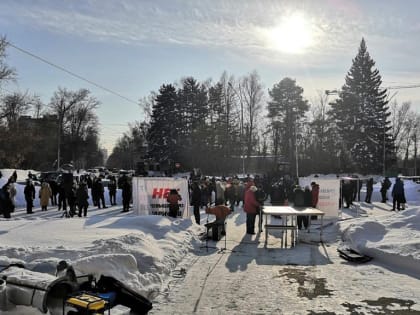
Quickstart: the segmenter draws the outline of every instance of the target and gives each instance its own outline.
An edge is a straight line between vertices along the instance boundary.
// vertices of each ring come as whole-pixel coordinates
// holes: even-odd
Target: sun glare
[[[305,20],[304,16],[296,13],[294,14],[283,18],[280,24],[269,30],[268,37],[269,45],[273,48],[280,51],[293,54],[299,53],[303,53],[306,49],[312,45],[313,37],[309,24]]]

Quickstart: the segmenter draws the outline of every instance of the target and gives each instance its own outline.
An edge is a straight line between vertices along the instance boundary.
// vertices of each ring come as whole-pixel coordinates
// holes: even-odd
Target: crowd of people
[[[101,178],[87,175],[76,177],[69,173],[63,173],[59,180],[41,181],[39,190],[37,195],[31,172],[29,172],[28,177],[25,182],[25,186],[23,191],[26,204],[26,214],[33,214],[34,202],[37,197],[42,211],[47,211],[49,206],[53,207],[57,207],[58,211],[63,211],[63,216],[70,217],[77,215],[86,217],[91,200],[92,206],[99,208],[107,208],[105,200],[105,189]],[[129,212],[132,195],[131,181],[127,175],[124,175],[117,180],[114,176],[110,176],[107,181],[110,206],[117,205],[116,197],[117,193],[117,189],[121,189],[122,195],[123,212]],[[16,170],[8,179],[6,183],[0,190],[0,212],[6,218],[10,218],[15,208],[16,187],[17,175]]]
[[[200,207],[206,207],[206,213],[221,213],[226,214],[225,209],[229,209],[229,213],[234,212],[236,207],[241,203],[247,217],[246,222],[246,234],[255,234],[255,224],[257,216],[259,217],[259,226],[261,226],[262,214],[262,207],[268,198],[272,205],[287,205],[292,202],[297,209],[308,207],[316,207],[318,201],[319,189],[319,185],[314,182],[303,190],[300,186],[296,185],[294,181],[289,177],[277,179],[257,176],[253,177],[248,176],[245,180],[241,180],[237,177],[225,178],[218,179],[214,178],[204,178],[193,180],[190,185],[190,198],[193,209],[195,221],[199,225],[201,221],[200,214]],[[307,228],[309,218],[300,216],[298,224],[299,228]],[[220,214],[220,218],[215,219],[221,222],[226,218]]]
[[[339,206],[341,207],[341,203],[343,200],[346,204],[343,204],[344,208],[348,208],[352,205],[355,200],[360,201],[360,192],[364,183],[366,186],[366,190],[365,203],[371,203],[374,182],[373,178],[371,178],[364,180],[357,178],[345,178],[341,179],[341,183],[340,200]],[[392,211],[404,210],[406,201],[404,189],[404,185],[402,177],[396,177],[393,186],[389,177],[385,177],[381,182],[381,186],[380,190],[381,196],[381,202],[385,204],[388,200],[388,191],[392,186],[391,193],[393,206]]]
[[[271,205],[287,205],[291,203],[295,207],[317,207],[319,191],[319,185],[314,182],[304,188],[297,185],[293,179],[287,176],[278,179],[255,175],[257,176],[240,179],[236,176],[228,178],[223,177],[219,179],[212,177],[193,178],[190,183],[190,203],[193,209],[195,223],[200,224],[200,208],[207,208],[221,206],[228,207],[230,213],[235,211],[235,207],[241,204],[247,216],[247,234],[254,234],[256,215],[261,219],[262,204],[269,198]],[[66,216],[71,217],[75,215],[86,217],[90,205],[100,208],[107,208],[104,187],[101,177],[82,176],[73,178],[73,174],[64,174],[60,180],[43,181],[37,193],[32,179],[32,175],[29,171],[24,190],[27,214],[33,214],[34,200],[38,197],[42,211],[47,211],[49,206],[54,206]],[[342,201],[345,208],[349,208],[355,200],[360,201],[360,193],[362,186],[366,184],[366,192],[365,203],[371,203],[374,182],[372,177],[367,180],[355,178],[343,178],[340,187],[340,208]],[[108,198],[110,207],[116,205],[117,188],[122,190],[122,212],[129,212],[132,195],[131,182],[126,174],[117,180],[114,176],[110,176],[107,181]],[[0,190],[0,212],[6,218],[10,218],[15,207],[16,185],[17,175],[15,170]],[[402,179],[397,177],[393,186],[389,178],[385,177],[381,184],[381,191],[382,202],[387,202],[387,192],[392,187],[393,210],[405,210],[405,202],[404,185]],[[175,189],[169,193],[167,200],[169,207],[168,215],[174,217],[178,214],[181,197]],[[299,216],[298,225],[299,229],[308,227],[308,217]]]

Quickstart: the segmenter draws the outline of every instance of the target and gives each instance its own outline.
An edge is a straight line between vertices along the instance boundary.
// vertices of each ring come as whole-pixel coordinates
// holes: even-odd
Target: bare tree
[[[401,146],[401,151],[404,151],[403,166],[405,168],[407,168],[408,164],[409,154],[410,156],[410,150],[412,142],[413,137],[412,139],[413,134],[415,131],[416,118],[416,114],[412,111],[408,111],[408,115],[405,123],[403,129],[401,136],[402,145]]]
[[[312,119],[311,127],[313,128],[314,134],[313,136],[315,136],[313,140],[317,140],[316,141],[320,149],[321,150],[325,149],[324,146],[326,136],[326,132],[328,128],[329,123],[327,113],[329,108],[328,103],[328,96],[322,91],[317,91],[318,96],[317,100],[312,102],[312,106],[310,108]]]
[[[400,107],[396,100],[390,105],[391,116],[392,134],[395,146],[395,152],[397,155],[400,151],[402,143],[407,135],[405,127],[409,118],[410,112],[411,102],[404,102]]]
[[[86,94],[85,98],[77,103],[71,108],[70,108],[66,117],[66,124],[63,126],[66,133],[70,139],[72,160],[76,164],[78,161],[78,153],[80,153],[81,147],[88,136],[97,133],[98,118],[94,110],[98,107],[100,103],[97,99]],[[84,164],[82,161],[78,164]],[[84,165],[78,165],[81,167]]]
[[[57,148],[57,168],[61,167],[60,166],[61,144],[64,126],[67,123],[66,118],[68,113],[76,106],[80,103],[84,101],[88,97],[90,92],[86,89],[81,89],[77,91],[69,91],[65,88],[59,87],[58,91],[55,92],[51,100],[49,105],[51,109],[53,114],[57,115],[58,125]]]
[[[245,129],[245,145],[247,157],[248,161],[252,153],[258,134],[257,127],[256,129],[258,119],[261,112],[263,99],[263,86],[257,71],[253,71],[253,72],[242,78],[239,83],[239,90],[244,107],[243,110],[244,119],[243,121]]]
[[[5,119],[8,127],[10,128],[16,126],[20,117],[23,115],[27,114],[30,108],[33,101],[32,97],[28,95],[28,92],[22,93],[18,92],[14,92],[14,93],[6,95],[0,99],[0,119]]]
[[[152,113],[152,109],[154,105],[154,104],[157,94],[156,92],[152,91],[147,97],[143,97],[143,98],[139,100],[139,105],[143,112],[144,116],[144,120],[146,123],[150,123]]]
[[[417,176],[417,159],[418,151],[417,149],[418,143],[420,136],[420,115],[418,114],[416,114],[413,129],[412,136],[411,136],[413,144],[413,149],[414,169],[414,175]]]
[[[37,119],[39,119],[41,115],[42,110],[44,106],[44,105],[39,96],[38,95],[34,95],[31,102],[34,112],[34,117]]]
[[[15,70],[7,65],[4,61],[7,55],[6,54],[6,48],[8,44],[8,43],[5,36],[1,37],[0,38],[0,86],[3,80],[4,81],[14,80],[16,76],[16,74]]]

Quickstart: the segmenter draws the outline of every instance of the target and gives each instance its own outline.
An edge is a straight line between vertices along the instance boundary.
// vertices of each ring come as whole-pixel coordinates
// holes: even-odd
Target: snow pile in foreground
[[[376,261],[385,264],[395,270],[400,270],[418,276],[420,273],[420,208],[417,207],[398,212],[393,212],[375,216],[361,217],[351,220],[344,221],[339,223],[343,241],[347,243],[353,248],[364,254],[374,257]]]
[[[106,217],[98,215],[85,219],[79,218],[65,219],[49,218],[32,220],[20,219],[0,219],[0,265],[5,266],[11,263],[22,263],[29,269],[41,272],[55,273],[55,268],[60,260],[65,260],[74,266],[77,275],[94,274],[98,279],[101,274],[114,277],[140,293],[152,299],[159,291],[163,280],[192,247],[197,241],[198,227],[192,225],[191,220],[172,220],[168,218],[159,216],[134,216],[134,215],[114,217],[110,213]],[[51,215],[57,216],[57,211],[50,211]]]

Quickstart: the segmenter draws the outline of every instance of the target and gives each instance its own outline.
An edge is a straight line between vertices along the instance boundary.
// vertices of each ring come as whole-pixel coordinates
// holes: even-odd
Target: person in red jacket
[[[255,228],[255,221],[258,209],[260,205],[256,198],[255,193],[258,190],[256,186],[250,186],[250,188],[246,190],[244,200],[244,211],[245,211],[247,215],[246,226],[246,233],[249,234],[255,234],[254,230]]]
[[[225,226],[225,221],[227,217],[231,212],[231,210],[229,207],[222,205],[216,205],[218,206],[211,207],[207,207],[205,211],[206,213],[215,215],[216,219],[215,221],[206,224],[207,227],[209,227],[213,228],[217,226],[221,226],[222,230],[222,235],[226,235]]]
[[[169,209],[168,216],[175,218],[177,217],[179,209],[179,206],[178,201],[181,201],[182,199],[180,195],[178,193],[176,189],[171,189],[169,193],[167,199],[168,204],[169,202]]]
[[[318,201],[319,197],[319,185],[315,183],[317,182],[312,182],[311,185],[312,204],[311,206],[316,209]],[[317,218],[317,216],[311,216],[311,220],[316,220]]]
[[[316,208],[318,202],[319,196],[319,185],[315,183],[317,182],[312,182],[311,185],[312,203],[312,207],[315,208]]]

